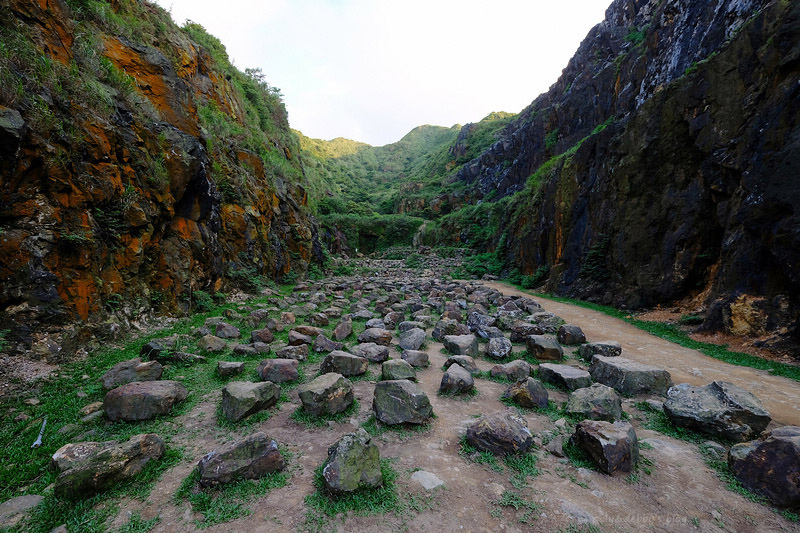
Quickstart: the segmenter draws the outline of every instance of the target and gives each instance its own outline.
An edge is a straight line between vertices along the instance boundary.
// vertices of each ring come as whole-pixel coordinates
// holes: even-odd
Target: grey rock
[[[549,383],[572,390],[583,388],[591,385],[591,377],[589,372],[572,366],[566,365],[546,363],[539,364],[539,378],[544,382]]]
[[[380,329],[386,329],[386,325],[382,318],[372,318],[365,323],[365,329],[377,328]]]
[[[281,348],[276,351],[276,357],[284,359],[294,359],[299,361],[303,361],[307,358],[309,351],[309,344],[300,344],[302,345],[288,346]]]
[[[488,327],[494,327],[496,322],[496,318],[477,312],[472,312],[468,314],[467,325],[472,332],[478,332],[480,329]]]
[[[665,370],[660,368],[642,364],[620,357],[606,357],[595,355],[589,371],[595,381],[612,387],[622,394],[632,396],[638,394],[644,394],[665,395],[672,382],[670,374]]]
[[[478,342],[476,336],[471,334],[467,335],[446,335],[443,340],[444,347],[455,355],[465,355],[473,357],[478,355]]]
[[[124,384],[136,381],[154,381],[160,379],[163,372],[163,366],[157,361],[142,362],[138,357],[130,360],[121,362],[115,365],[104,374],[101,379],[102,386],[104,390],[109,390]]]
[[[158,381],[132,382],[121,386],[108,392],[105,397],[103,406],[107,417],[113,421],[119,420],[130,421],[148,420],[160,415],[168,413],[175,404],[185,399],[188,395],[186,388],[178,381]]]
[[[343,320],[337,324],[333,331],[333,336],[334,340],[338,341],[342,341],[351,335],[353,331],[352,321],[348,320]]]
[[[526,342],[527,337],[531,335],[542,335],[544,332],[539,325],[522,322],[518,322],[511,326],[511,335],[510,339],[512,343],[522,343]]]
[[[380,465],[380,457],[378,449],[364,429],[360,428],[357,432],[345,435],[328,450],[328,456],[322,468],[322,478],[326,491],[335,494],[347,494],[363,488],[374,488],[382,485],[383,481]]]
[[[334,414],[344,411],[354,403],[354,397],[352,383],[343,376],[337,373],[326,373],[309,382],[298,387],[298,394],[305,411],[313,415]]]
[[[382,380],[390,380],[407,379],[412,381],[416,381],[416,373],[414,369],[406,360],[391,359],[386,361],[382,365]]]
[[[462,324],[455,320],[445,319],[436,323],[431,335],[434,340],[443,341],[445,336],[450,335],[466,335],[470,333],[469,329],[466,325]]]
[[[380,381],[375,386],[373,404],[373,410],[377,420],[385,424],[393,425],[403,423],[422,424],[428,421],[432,415],[433,411],[428,397],[416,384],[406,379]]]
[[[474,387],[474,380],[471,374],[465,369],[458,364],[452,364],[443,374],[439,389],[440,393],[449,394],[459,394],[471,391]]]
[[[621,355],[622,349],[620,343],[613,341],[603,341],[599,342],[587,343],[580,346],[578,350],[578,356],[590,362],[595,355],[600,355],[606,357],[616,357]]]
[[[350,353],[356,356],[365,358],[369,361],[375,363],[381,363],[389,359],[389,348],[386,346],[379,345],[375,343],[363,343],[354,346],[349,349]]]
[[[576,325],[564,324],[559,327],[557,334],[557,339],[561,344],[570,345],[577,345],[586,342],[586,338],[585,335],[580,327]]]
[[[519,380],[506,389],[502,395],[503,398],[509,399],[522,407],[529,408],[546,408],[548,405],[548,392],[540,382],[531,377],[527,377]]]
[[[369,361],[365,358],[354,355],[343,351],[338,350],[332,352],[325,357],[320,366],[320,372],[324,374],[329,373],[337,373],[347,377],[361,375],[367,371]]]
[[[506,379],[512,381],[516,381],[530,376],[532,368],[530,364],[523,360],[516,360],[505,364],[498,364],[493,366],[490,370],[490,375],[493,377]]]
[[[598,466],[604,473],[611,474],[622,472],[632,472],[639,458],[638,441],[633,427],[627,422],[620,421],[612,423],[603,421],[585,420],[577,425],[575,432],[571,439],[571,443],[584,451]]]
[[[480,374],[480,370],[472,357],[467,355],[456,355],[448,357],[443,366],[446,369],[452,365],[457,364],[469,372],[471,375],[476,376]]]
[[[416,368],[423,368],[428,367],[430,363],[428,354],[424,351],[412,350],[404,350],[401,355],[401,358],[406,361],[412,366]]]
[[[243,372],[245,366],[245,362],[218,361],[217,366],[217,371],[219,376],[225,378],[240,374]]]
[[[329,353],[336,350],[341,350],[345,347],[342,343],[334,341],[330,339],[323,335],[316,336],[313,346],[313,351],[316,353]]]
[[[417,328],[425,330],[426,324],[421,321],[403,321],[398,326],[398,332],[402,333],[411,329]]]
[[[280,395],[280,386],[268,381],[259,383],[249,382],[231,382],[222,389],[222,397],[221,410],[226,419],[232,422],[236,422],[276,404]]]
[[[621,399],[614,389],[605,385],[599,383],[595,383],[588,387],[578,389],[570,394],[565,410],[567,414],[574,415],[585,419],[600,420],[611,422],[621,419],[622,415],[622,410]]]
[[[554,339],[550,337],[538,335],[531,335],[526,338],[526,346],[529,353],[538,360],[561,360],[563,357],[563,349],[559,343]]]
[[[490,338],[486,345],[485,352],[485,356],[495,359],[503,359],[510,355],[512,350],[512,343],[504,337],[498,337],[496,338]]]
[[[219,323],[215,325],[215,335],[220,338],[225,339],[239,338],[241,335],[240,330],[234,326],[226,323]]]
[[[220,450],[214,450],[203,457],[198,463],[199,481],[200,486],[206,487],[229,483],[244,479],[259,479],[270,473],[281,471],[285,466],[286,462],[279,450],[277,442],[271,439],[262,433],[255,433]]]
[[[525,420],[515,414],[508,412],[499,412],[488,416],[481,417],[467,429],[466,436],[467,442],[479,451],[487,451],[499,456],[503,456],[527,453],[533,443],[533,438]]]
[[[392,338],[392,334],[389,330],[377,328],[368,328],[358,336],[359,343],[373,343],[384,346],[389,346]]]
[[[267,359],[262,361],[257,368],[257,374],[261,380],[276,383],[281,383],[295,381],[299,376],[299,364],[297,360],[293,359],[279,359]]]
[[[398,343],[401,349],[406,350],[418,350],[422,347],[426,340],[426,332],[422,329],[416,328],[412,328],[400,334],[399,342]]]
[[[15,497],[0,504],[0,529],[10,529],[17,525],[30,514],[31,511],[44,500],[44,496],[30,494]]]
[[[430,491],[444,485],[444,482],[433,473],[422,470],[418,470],[411,475],[411,480],[422,486],[425,490]]]
[[[227,347],[227,343],[222,339],[216,336],[212,335],[204,335],[197,343],[198,349],[208,352],[217,352],[224,351]]]

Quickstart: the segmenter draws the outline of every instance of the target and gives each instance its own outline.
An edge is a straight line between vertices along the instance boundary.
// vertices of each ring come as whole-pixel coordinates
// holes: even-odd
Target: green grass
[[[289,418],[299,424],[304,426],[308,429],[323,427],[330,421],[340,423],[345,421],[354,414],[358,413],[360,406],[358,400],[354,400],[352,404],[344,411],[334,414],[325,414],[317,416],[311,414],[306,411],[302,405],[295,410]]]
[[[198,488],[199,472],[196,468],[182,483],[174,497],[176,501],[188,500],[194,511],[203,515],[203,520],[195,520],[195,525],[201,529],[251,515],[253,511],[247,506],[248,502],[286,485],[290,476],[284,472],[278,472],[270,473],[257,480],[241,480],[214,488],[202,490]]]
[[[479,391],[475,386],[469,390],[465,392],[444,391],[438,390],[437,392],[437,396],[445,398],[452,398],[457,399],[463,401],[469,401],[475,398],[479,395]]]
[[[527,485],[527,478],[537,476],[541,473],[537,466],[537,457],[531,453],[506,456],[503,461],[511,470],[515,472],[510,479],[510,483],[516,488],[520,490]]]
[[[147,520],[142,518],[139,512],[135,512],[131,514],[129,522],[117,530],[118,533],[147,533],[153,529],[157,525],[160,520],[160,516],[155,516],[154,518]]]
[[[645,420],[644,427],[672,437],[681,440],[698,444],[708,439],[707,438],[691,430],[674,425],[663,410],[658,410],[654,409],[646,402],[636,402],[635,407],[641,411],[645,416]]]
[[[467,460],[480,464],[484,464],[494,471],[500,473],[504,471],[503,467],[499,463],[495,455],[487,451],[479,451],[467,441],[466,435],[462,435],[460,442],[460,448],[459,453]]]
[[[697,350],[710,357],[733,365],[753,368],[770,372],[771,374],[788,378],[800,382],[800,366],[772,361],[744,353],[732,351],[725,345],[718,345],[694,340],[677,325],[658,322],[640,320],[626,312],[610,307],[574,299],[559,297],[549,294],[536,294],[536,296],[593,310],[624,321],[642,330],[669,341],[688,348]]]
[[[378,437],[388,432],[396,434],[399,438],[404,439],[411,437],[413,435],[427,432],[431,430],[433,426],[432,419],[424,424],[400,424],[392,425],[384,424],[377,420],[374,415],[361,425],[372,437]]]
[[[537,514],[541,507],[536,503],[526,499],[517,492],[505,490],[499,499],[492,502],[495,506],[502,507],[511,508],[516,512],[519,523],[526,524],[537,519]],[[520,509],[523,513],[519,513]]]
[[[563,443],[563,451],[565,456],[574,467],[579,468],[583,468],[593,470],[598,470],[597,466],[586,453],[577,446],[572,443],[569,439],[565,439]]]

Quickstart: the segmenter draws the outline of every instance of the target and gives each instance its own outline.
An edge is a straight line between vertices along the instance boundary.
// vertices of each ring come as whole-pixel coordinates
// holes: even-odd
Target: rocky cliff
[[[557,82],[529,106],[490,149],[463,167],[458,177],[484,195],[513,196],[502,231],[507,232],[505,260],[529,275],[541,266],[549,267],[548,290],[622,307],[635,308],[689,299],[705,317],[705,326],[748,335],[775,334],[798,341],[798,299],[800,295],[800,26],[800,2],[752,0],[614,0],[604,21],[591,31]]]
[[[151,308],[171,312],[190,306],[198,290],[208,294],[234,287],[255,289],[262,277],[273,279],[304,272],[312,258],[312,227],[307,214],[303,170],[295,155],[300,151],[278,92],[267,84],[259,70],[242,72],[232,66],[222,45],[195,23],[178,28],[164,10],[144,0],[10,0],[0,5],[0,307],[0,330],[9,330],[6,340],[14,350],[27,350],[55,360],[91,333],[107,334],[142,318]],[[56,331],[65,333],[58,343],[52,342]]]

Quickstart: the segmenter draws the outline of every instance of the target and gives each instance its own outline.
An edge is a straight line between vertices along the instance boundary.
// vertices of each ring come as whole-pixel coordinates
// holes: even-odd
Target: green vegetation
[[[420,218],[397,214],[364,216],[355,214],[331,214],[318,217],[322,226],[332,231],[335,229],[343,233],[347,239],[348,245],[355,251],[366,253],[384,250],[393,246],[411,246],[413,236],[424,221]]]
[[[492,502],[495,506],[502,507],[511,508],[516,512],[522,510],[522,513],[517,513],[517,518],[520,524],[528,524],[532,521],[537,519],[536,514],[540,511],[540,506],[536,503],[526,499],[517,492],[505,490],[499,499]]]
[[[344,411],[334,414],[313,415],[309,413],[301,406],[296,409],[290,417],[294,421],[308,428],[323,427],[330,421],[340,423],[357,413],[360,407],[358,400],[354,400],[352,404]]]

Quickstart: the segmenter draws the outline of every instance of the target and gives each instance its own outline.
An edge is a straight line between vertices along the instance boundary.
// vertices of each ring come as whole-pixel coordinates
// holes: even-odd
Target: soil
[[[476,417],[509,408],[498,400],[506,385],[476,378],[477,396],[465,398],[437,396],[445,356],[442,344],[430,341],[426,347],[432,366],[417,373],[419,383],[430,399],[437,417],[426,432],[400,434],[390,430],[375,438],[382,457],[392,459],[401,500],[415,503],[400,515],[391,514],[366,517],[333,517],[322,530],[384,532],[409,531],[416,532],[565,531],[591,524],[606,532],[734,531],[739,532],[800,531],[800,527],[765,506],[729,490],[706,463],[697,446],[643,428],[644,417],[629,399],[623,404],[640,440],[651,445],[640,454],[652,463],[648,472],[639,469],[638,480],[580,468],[543,450],[542,437],[560,432],[559,425],[543,414],[529,413],[523,415],[536,439],[539,475],[528,479],[521,491],[511,486],[512,471],[500,461],[502,472],[474,462],[460,454],[460,437]],[[617,340],[622,344],[624,357],[668,368],[675,381],[701,385],[716,379],[729,380],[757,394],[778,423],[800,425],[800,386],[795,382],[750,368],[735,367],[655,337],[606,315],[566,304],[540,300],[544,308],[583,328],[589,340]],[[269,419],[247,430],[264,432],[288,447],[292,454],[289,484],[249,503],[252,515],[208,528],[208,532],[244,531],[249,533],[304,530],[307,525],[304,497],[312,492],[313,470],[325,460],[328,447],[344,434],[353,431],[370,417],[374,382],[362,381],[353,383],[361,409],[349,420],[320,429],[307,429],[289,418],[300,403],[294,391],[290,401],[280,405]],[[216,427],[215,414],[219,393],[206,399],[178,421],[186,430],[173,439],[172,445],[185,446],[187,455],[193,458],[166,473],[145,501],[124,501],[112,529],[126,524],[131,512],[139,512],[144,519],[161,516],[154,532],[196,531],[195,515],[188,503],[176,504],[172,496],[203,454],[228,443],[241,435]],[[539,507],[533,515],[496,504],[505,490],[514,490]],[[428,492],[410,478],[418,468],[436,474],[445,485]],[[485,283],[507,294],[522,293],[500,283]],[[563,402],[567,393],[550,389],[551,400]],[[487,370],[495,363],[476,357],[480,369]],[[379,375],[380,365],[370,364],[370,372]],[[390,357],[399,358],[400,352],[393,345]],[[568,364],[581,365],[577,359],[570,358]]]

